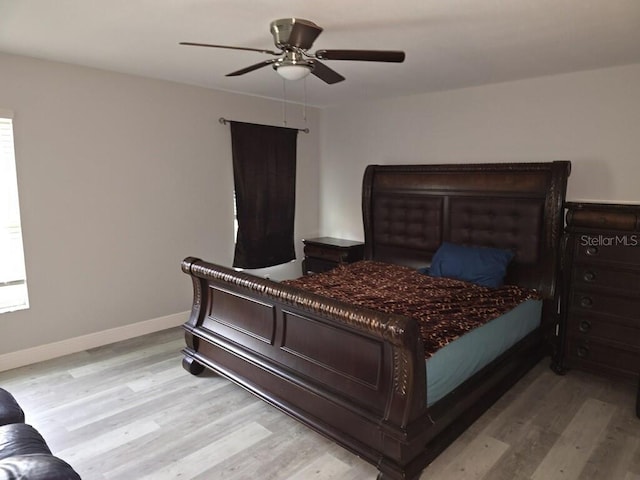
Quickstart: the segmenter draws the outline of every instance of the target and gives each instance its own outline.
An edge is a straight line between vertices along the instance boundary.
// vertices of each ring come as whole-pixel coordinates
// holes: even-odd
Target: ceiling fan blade
[[[329,84],[334,84],[346,79],[338,73],[317,60],[313,60],[314,67],[311,73],[319,78],[325,82]]]
[[[405,53],[401,51],[361,50],[320,50],[315,53],[315,57],[325,60],[342,60],[365,61],[389,62],[402,63],[405,59]]]
[[[311,22],[301,19],[294,19],[291,31],[289,35],[288,44],[292,46],[295,46],[304,50],[311,48],[312,44],[323,30],[321,27]]]
[[[263,49],[258,49],[245,47],[241,47],[221,45],[209,44],[189,42],[180,42],[179,45],[208,47],[219,48],[237,50],[252,51],[256,52],[269,54],[274,55],[279,55],[283,52],[276,52],[271,50]]]
[[[228,74],[225,76],[239,76],[253,71],[268,65],[275,63],[278,59],[270,59],[250,66]]]

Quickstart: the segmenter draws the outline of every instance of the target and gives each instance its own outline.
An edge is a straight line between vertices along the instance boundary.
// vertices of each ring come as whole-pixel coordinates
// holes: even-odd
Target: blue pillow
[[[465,246],[444,242],[433,256],[429,275],[436,277],[447,277],[466,281],[493,288],[500,287],[503,283],[507,267],[514,255],[512,251],[488,247],[475,247]]]

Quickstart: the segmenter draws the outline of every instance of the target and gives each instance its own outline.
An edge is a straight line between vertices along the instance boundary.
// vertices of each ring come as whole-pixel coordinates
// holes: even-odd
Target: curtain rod
[[[229,120],[223,117],[220,117],[218,122],[224,125],[225,125],[232,121],[233,120]],[[309,133],[309,129],[307,128],[302,129],[298,128],[294,130],[297,130],[304,133]],[[291,128],[289,127],[284,127],[287,128]]]

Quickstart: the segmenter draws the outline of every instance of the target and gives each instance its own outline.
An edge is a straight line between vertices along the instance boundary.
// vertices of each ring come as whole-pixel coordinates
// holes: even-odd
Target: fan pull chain
[[[286,80],[282,78],[283,92],[283,100],[282,104],[283,110],[283,126],[287,127],[286,110]]]
[[[306,76],[303,80],[303,93],[304,97],[303,108],[303,119],[306,127],[307,121],[307,92],[306,83],[307,81]]]

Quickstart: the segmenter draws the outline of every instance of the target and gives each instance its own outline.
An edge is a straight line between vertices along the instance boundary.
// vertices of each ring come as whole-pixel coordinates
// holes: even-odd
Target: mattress
[[[526,300],[541,298],[537,292],[511,285],[504,285],[498,288],[491,288],[450,278],[434,277],[420,273],[412,268],[373,261],[362,261],[341,266],[327,272],[284,281],[283,283],[329,298],[353,305],[392,314],[414,318],[417,322],[424,348],[425,358],[430,357],[445,346],[498,317],[507,313]]]
[[[462,383],[539,326],[541,320],[542,300],[529,299],[507,312],[483,325],[468,332],[434,353],[426,362],[427,392],[427,403],[429,407],[444,397]]]

